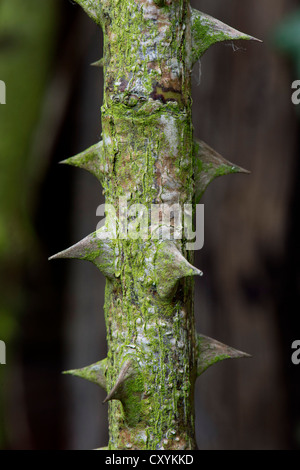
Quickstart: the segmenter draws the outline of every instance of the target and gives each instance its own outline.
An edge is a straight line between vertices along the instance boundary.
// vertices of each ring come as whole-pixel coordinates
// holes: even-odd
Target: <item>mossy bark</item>
[[[104,185],[106,200],[115,205],[118,196],[129,196],[129,203],[141,203],[150,209],[152,203],[192,203],[193,189],[192,127],[191,120],[190,75],[186,65],[186,35],[183,29],[188,13],[187,2],[178,2],[164,9],[142,2],[126,1],[107,6],[103,19],[106,35],[104,54],[105,94],[102,114],[104,151],[110,178]],[[107,282],[105,307],[108,338],[108,389],[112,388],[118,378],[121,364],[131,357],[135,373],[122,392],[121,401],[112,400],[109,407],[110,437],[109,448],[118,449],[195,448],[194,425],[193,388],[196,375],[195,369],[194,326],[192,306],[188,299],[192,298],[191,279],[183,281],[175,296],[161,300],[157,292],[157,283],[167,283],[165,273],[154,283],[145,276],[145,271],[155,264],[153,242],[129,241],[119,241],[119,279]],[[184,249],[184,243],[180,243],[180,250]]]
[[[189,206],[194,212],[196,195],[202,193],[209,182],[218,175],[240,170],[225,161],[208,147],[194,146],[191,110],[191,72],[193,64],[210,45],[221,40],[250,38],[201,13],[192,10],[187,0],[161,2],[125,0],[76,0],[104,30],[104,101],[102,109],[102,143],[65,162],[87,169],[96,175],[102,184],[108,206],[115,209],[107,214],[106,226],[56,257],[73,257],[90,260],[106,275],[105,311],[107,331],[108,356],[105,361],[73,373],[97,382],[108,391],[110,439],[108,449],[196,449],[193,398],[195,381],[198,375],[214,362],[231,357],[241,357],[242,353],[216,346],[211,349],[212,339],[198,340],[195,331],[193,297],[193,275],[203,274],[191,265],[193,252],[187,250],[186,234],[181,228]],[[127,227],[119,223],[122,212],[120,201],[128,206]],[[144,209],[143,219],[150,230],[145,233],[141,231],[141,213]],[[99,238],[100,232],[113,235],[112,224],[116,226],[115,237]],[[160,217],[154,227],[152,216],[159,206]],[[178,228],[175,213],[175,208],[180,208],[181,220]],[[166,228],[170,230],[171,237],[164,236]],[[163,236],[157,236],[161,227]]]

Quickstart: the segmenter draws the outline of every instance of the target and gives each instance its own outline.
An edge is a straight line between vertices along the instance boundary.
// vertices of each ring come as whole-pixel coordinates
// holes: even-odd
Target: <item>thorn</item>
[[[99,25],[100,25],[100,20],[98,17],[98,13],[100,10],[100,5],[101,1],[99,0],[74,0],[77,4],[81,6],[86,13],[87,13],[89,17]]]
[[[210,46],[218,42],[236,40],[252,40],[262,42],[258,39],[243,33],[233,28],[210,16],[195,9],[191,9],[192,13],[191,17],[192,27],[192,64],[196,63],[197,61],[205,52]]]
[[[252,356],[244,352],[237,350],[226,345],[216,340],[203,335],[197,334],[197,352],[198,356],[197,365],[197,377],[204,373],[211,365],[226,359],[245,358],[249,358]]]
[[[65,164],[77,167],[84,169],[94,175],[102,183],[104,173],[103,162],[104,153],[103,150],[103,141],[99,142],[86,150],[75,156],[67,159],[60,162],[60,164]]]
[[[91,66],[98,67],[103,67],[104,65],[104,58],[102,58],[90,64]]]
[[[97,266],[97,267],[107,278],[114,278],[115,267],[114,266],[114,254],[112,238],[111,234],[102,229],[102,228],[86,237],[69,248],[50,257],[49,260],[64,259],[78,259],[90,261]],[[100,238],[101,235],[104,238]]]
[[[107,357],[103,360],[83,368],[72,370],[64,371],[63,374],[66,375],[70,375],[82,378],[94,383],[95,383],[105,390],[106,390],[106,378],[105,374],[107,365]]]
[[[121,391],[122,387],[122,386],[125,382],[127,380],[133,375],[135,371],[134,372],[133,364],[132,360],[127,360],[123,365],[120,372],[118,377],[114,386],[105,399],[104,398],[103,404],[107,402],[112,399],[117,398],[120,394],[117,393]]]
[[[204,142],[200,140],[196,140],[196,158],[195,163],[196,167],[195,174],[195,202],[198,204],[207,187],[216,177],[229,174],[237,173],[250,174],[249,171],[224,159],[221,155]]]
[[[174,242],[168,241],[163,241],[158,248],[155,259],[155,274],[157,290],[158,293],[161,298],[167,298],[172,294],[178,280],[185,277],[197,275],[202,277],[203,273],[201,271],[189,263],[176,246]]]

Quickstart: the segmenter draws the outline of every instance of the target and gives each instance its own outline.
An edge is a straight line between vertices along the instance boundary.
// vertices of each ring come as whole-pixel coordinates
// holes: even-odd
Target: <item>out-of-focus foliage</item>
[[[41,112],[44,93],[53,56],[57,24],[57,0],[0,0],[0,79],[6,83],[6,104],[0,106],[0,339],[8,343],[12,340],[17,329],[18,317],[22,311],[25,295],[21,285],[20,278],[23,267],[33,257],[37,243],[30,217],[29,200],[33,198],[34,188],[31,181],[38,179],[39,163],[31,159],[31,150],[36,128]],[[0,401],[0,448],[4,440],[3,395],[3,376],[6,367],[1,367],[0,372],[1,376]],[[11,359],[11,348],[7,347]]]
[[[286,17],[277,28],[274,33],[273,37],[274,43],[277,49],[281,51],[288,56],[292,60],[299,79],[300,77],[300,9],[299,9]]]

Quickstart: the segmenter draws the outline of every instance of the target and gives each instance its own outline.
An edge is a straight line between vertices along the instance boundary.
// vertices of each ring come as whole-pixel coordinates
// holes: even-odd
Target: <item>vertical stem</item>
[[[107,214],[105,226],[67,250],[58,254],[54,258],[76,258],[90,260],[106,275],[105,312],[107,330],[108,358],[84,369],[69,372],[97,383],[106,389],[109,406],[110,449],[195,449],[194,412],[193,394],[196,377],[203,373],[209,366],[223,359],[247,356],[242,353],[195,332],[193,300],[193,276],[203,274],[189,263],[193,258],[193,252],[188,250],[185,228],[189,213],[195,212],[195,205],[207,186],[215,177],[232,172],[245,171],[228,162],[202,142],[194,146],[191,112],[191,67],[211,44],[229,39],[253,39],[204,14],[191,9],[187,0],[161,1],[135,0],[76,0],[104,30],[104,102],[101,110],[103,134],[103,141],[65,162],[87,169],[101,181],[106,198]]]
[[[189,9],[186,0],[175,2],[162,8],[144,1],[121,0],[104,8],[103,20],[106,38],[104,50],[105,77],[104,100],[102,111],[104,154],[109,176],[104,183],[106,202],[115,206],[118,214],[119,197],[128,197],[128,205],[143,204],[152,215],[151,204],[164,204],[165,210],[177,203],[182,210],[184,204],[193,202],[193,150],[190,87],[190,69],[187,63],[186,44],[189,38]],[[134,372],[120,398],[123,405],[113,399],[109,407],[110,437],[109,448],[133,448],[195,448],[194,413],[192,399],[195,376],[194,323],[192,303],[188,300],[192,297],[192,279],[182,281],[176,291],[162,298],[158,294],[158,288],[168,288],[168,273],[174,269],[172,258],[166,272],[162,271],[154,284],[146,273],[154,268],[159,241],[124,240],[118,239],[118,279],[107,281],[105,307],[108,337],[108,389],[113,389],[125,360],[131,360]],[[180,251],[184,250],[185,240],[179,240],[177,246]]]

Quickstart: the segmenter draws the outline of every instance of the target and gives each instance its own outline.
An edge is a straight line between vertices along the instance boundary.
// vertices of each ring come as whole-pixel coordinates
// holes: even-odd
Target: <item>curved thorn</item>
[[[211,365],[226,359],[245,358],[250,358],[251,355],[228,346],[216,340],[203,335],[197,334],[197,353],[198,357],[197,362],[197,377],[204,373]]]
[[[103,141],[101,141],[77,155],[73,157],[67,159],[60,162],[61,164],[65,164],[84,169],[94,175],[102,183],[104,173],[103,160],[104,155],[103,148]]]
[[[195,200],[196,204],[199,202],[208,185],[216,178],[219,176],[236,173],[250,174],[249,171],[224,159],[221,155],[204,142],[200,140],[196,140],[195,178]]]
[[[114,278],[115,269],[114,264],[114,252],[112,238],[110,233],[101,229],[89,235],[82,240],[67,249],[60,252],[50,257],[49,260],[62,259],[80,259],[89,261],[96,265],[99,270],[108,278]],[[104,238],[99,238],[101,234]]]
[[[189,263],[176,246],[174,242],[169,241],[165,241],[160,244],[157,250],[155,258],[155,279],[158,293],[161,298],[165,298],[172,294],[178,280],[185,277],[197,275],[201,277],[204,273]]]
[[[103,360],[88,366],[79,369],[64,371],[63,374],[70,375],[82,378],[94,383],[95,383],[105,390],[106,390],[106,377],[107,357]]]
[[[103,403],[105,403],[114,398],[117,398],[118,393],[127,379],[129,379],[134,373],[133,364],[132,360],[127,360],[123,365],[121,369],[115,384],[111,391],[109,392],[107,396],[104,400]]]
[[[261,41],[253,37],[243,33],[233,28],[210,16],[195,9],[191,9],[191,18],[192,40],[192,64],[194,64],[205,52],[212,44],[224,41],[239,40],[253,40],[261,42]]]
[[[90,64],[92,66],[99,67],[103,67],[104,65],[104,58],[102,58]]]

